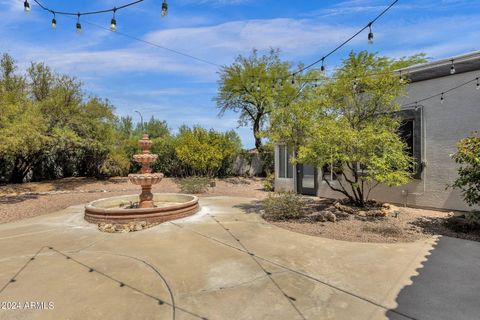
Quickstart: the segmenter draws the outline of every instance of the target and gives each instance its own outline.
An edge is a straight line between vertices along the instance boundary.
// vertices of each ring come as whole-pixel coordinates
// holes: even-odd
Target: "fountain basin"
[[[133,203],[138,202],[138,195],[130,195],[113,197],[96,200],[85,206],[85,220],[91,223],[102,223],[123,224],[135,221],[144,221],[150,224],[159,223],[185,217],[194,214],[199,210],[198,197],[192,195],[169,193],[164,193],[160,194],[153,194],[154,208],[127,208]]]

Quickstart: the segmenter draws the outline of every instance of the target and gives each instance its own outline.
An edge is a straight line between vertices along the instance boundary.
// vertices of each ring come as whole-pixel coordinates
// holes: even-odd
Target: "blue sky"
[[[133,110],[140,110],[146,119],[152,116],[166,120],[174,131],[181,124],[196,124],[221,130],[236,129],[246,148],[254,145],[249,128],[237,128],[236,114],[228,113],[221,118],[217,118],[218,110],[212,100],[217,90],[218,67],[207,64],[115,34],[89,24],[87,22],[109,27],[111,14],[82,17],[82,34],[75,33],[75,19],[57,15],[58,27],[53,31],[50,25],[52,16],[31,2],[32,11],[26,15],[23,10],[23,0],[0,0],[0,52],[7,52],[14,56],[23,71],[31,61],[44,62],[59,72],[75,76],[81,80],[87,93],[107,98],[115,105],[117,114],[135,116]],[[165,19],[160,16],[161,0],[148,0],[117,13],[118,31],[222,65],[230,64],[237,54],[249,54],[253,47],[264,53],[271,47],[280,49],[283,58],[294,63],[315,61],[364,25],[386,7],[392,0],[308,1],[258,0],[169,0],[169,14]],[[373,45],[366,44],[367,33],[363,34],[326,61],[328,69],[333,69],[350,52],[366,49],[395,58],[424,51],[432,59],[439,59],[480,49],[480,1],[445,0],[401,1],[374,25],[375,41]],[[53,0],[41,0],[45,5],[60,11],[84,11],[104,9],[125,4],[128,0],[67,1]]]

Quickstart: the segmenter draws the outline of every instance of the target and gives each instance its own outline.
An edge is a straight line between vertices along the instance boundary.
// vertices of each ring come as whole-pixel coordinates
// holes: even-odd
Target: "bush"
[[[472,211],[474,212],[469,212],[459,216],[455,216],[448,218],[446,222],[445,221],[446,226],[456,232],[465,232],[480,231],[480,212],[476,211]]]
[[[107,177],[118,176],[124,176],[129,173],[130,165],[130,161],[123,153],[111,152],[107,157],[103,163],[100,168],[100,174]]]
[[[268,173],[264,181],[263,186],[265,191],[274,191],[274,173]]]
[[[299,195],[293,192],[280,192],[271,194],[263,201],[264,215],[266,219],[276,220],[297,219],[302,218],[305,214],[304,208],[306,204],[304,199]]]
[[[475,133],[470,137],[460,140],[457,144],[458,151],[453,156],[453,158],[458,165],[459,163],[458,173],[458,177],[452,186],[461,190],[465,202],[470,206],[480,204],[480,133]]]
[[[180,188],[183,193],[193,194],[197,194],[206,192],[210,183],[210,179],[206,177],[188,177],[186,178],[180,179],[178,182]]]
[[[217,176],[221,173],[228,174],[230,170],[229,168],[234,158],[240,149],[240,141],[237,134],[232,131],[224,133],[218,132],[212,129],[210,131],[200,127],[187,128],[189,127],[182,127],[177,137],[177,145],[175,148],[176,157],[187,167],[187,174],[192,175],[199,175],[212,177]]]

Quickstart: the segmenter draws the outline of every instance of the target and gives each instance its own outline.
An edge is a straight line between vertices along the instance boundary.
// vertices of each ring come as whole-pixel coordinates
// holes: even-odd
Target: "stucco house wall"
[[[426,164],[420,179],[412,180],[409,184],[397,187],[378,186],[372,193],[371,198],[382,201],[415,206],[457,210],[470,210],[463,200],[459,191],[455,189],[447,188],[447,185],[453,183],[457,175],[457,167],[450,155],[456,151],[456,145],[457,141],[480,129],[480,90],[476,90],[476,82],[471,83],[444,95],[444,103],[440,103],[440,97],[431,99],[418,104],[423,113],[422,120],[422,135],[421,139],[422,161]],[[412,82],[407,89],[408,96],[400,101],[403,105],[443,91],[480,76],[480,68],[473,71],[459,73],[438,77]],[[332,191],[321,178],[320,168],[319,170],[317,196],[332,198],[344,197],[340,193]],[[296,174],[293,179],[279,179],[276,175],[275,190],[289,190],[296,191]],[[275,161],[277,167],[278,148],[276,148]]]

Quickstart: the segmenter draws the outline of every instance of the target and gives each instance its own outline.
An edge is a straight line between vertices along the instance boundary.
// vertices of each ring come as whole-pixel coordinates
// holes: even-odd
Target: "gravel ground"
[[[4,223],[54,212],[72,205],[84,204],[100,198],[140,193],[139,188],[129,183],[127,178],[114,178],[106,180],[99,180],[87,178],[68,178],[60,180],[20,184],[10,184],[0,187],[0,223]],[[239,178],[229,178],[225,179],[217,179],[215,187],[209,189],[206,193],[199,195],[201,197],[216,196],[220,195],[250,197],[260,199],[264,198],[268,192],[263,191],[263,180],[255,178],[251,179]],[[166,178],[153,187],[153,192],[181,192],[173,178]]]
[[[400,212],[399,217],[369,218],[346,214],[345,217],[337,217],[337,222],[301,222],[293,220],[285,221],[268,221],[276,226],[300,233],[345,241],[386,243],[405,242],[411,242],[431,237],[435,235],[440,235],[453,237],[476,241],[480,241],[480,232],[465,233],[455,232],[444,226],[444,223],[451,213],[442,211],[413,208],[403,208],[397,208]]]

